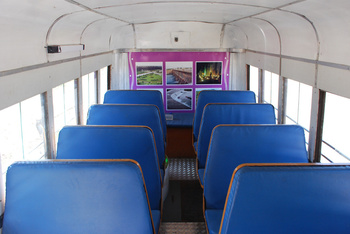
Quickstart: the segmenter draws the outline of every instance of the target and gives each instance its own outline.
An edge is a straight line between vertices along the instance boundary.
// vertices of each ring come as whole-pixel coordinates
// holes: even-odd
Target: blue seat
[[[197,101],[196,109],[194,118],[193,123],[193,142],[197,142],[198,138],[201,120],[204,108],[207,104],[212,103],[256,103],[255,93],[251,91],[233,91],[211,90],[204,90],[199,93]]]
[[[56,159],[132,159],[138,162],[142,168],[151,206],[151,210],[161,210],[161,178],[154,140],[153,133],[149,127],[137,126],[67,126],[63,127],[59,134]]]
[[[213,131],[211,142],[209,148],[204,177],[204,188],[205,212],[208,229],[214,231],[211,233],[218,233],[219,226],[220,222],[223,210],[231,176],[236,167],[245,163],[308,163],[308,156],[305,145],[304,129],[297,125],[219,125]]]
[[[104,100],[104,104],[154,104],[159,108],[162,126],[162,128],[164,135],[164,141],[166,142],[167,131],[166,124],[165,112],[162,94],[160,91],[156,90],[110,90],[105,93]]]
[[[237,169],[232,178],[227,200],[225,207],[220,233],[224,234],[229,233],[284,233],[288,234],[301,233],[349,233],[350,203],[350,165],[324,165],[320,164],[308,165],[252,165],[246,164]]]
[[[198,173],[200,180],[201,184],[203,184],[203,176],[211,134],[214,127],[220,124],[275,124],[275,114],[273,106],[269,104],[230,104],[226,103],[224,104],[207,104],[203,112],[203,117],[201,122],[200,131],[198,138],[197,147]]]
[[[7,172],[6,191],[6,210],[4,214],[3,229],[3,234],[22,233],[52,234],[59,233],[155,233],[141,169],[135,161],[125,160],[110,160],[108,161],[54,161],[22,162],[16,163],[9,167]]]
[[[131,105],[123,104],[105,104],[101,105],[92,105],[89,110],[87,121],[87,125],[138,125],[147,126],[151,128],[154,134],[160,167],[162,175],[164,174],[165,148],[163,137],[163,132],[162,130],[158,107],[154,105],[142,104],[135,104]]]

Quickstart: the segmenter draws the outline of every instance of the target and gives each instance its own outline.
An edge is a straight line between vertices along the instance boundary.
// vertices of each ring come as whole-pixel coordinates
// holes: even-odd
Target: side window
[[[349,163],[350,159],[350,155],[349,138],[347,135],[350,130],[350,125],[349,121],[350,117],[350,99],[339,96],[330,93],[326,93],[326,97],[325,110],[322,139],[321,158],[321,162]]]
[[[54,117],[55,135],[56,143],[57,143],[59,131],[66,125],[76,125],[77,123],[76,108],[75,101],[74,80],[57,87],[53,88],[53,101]]]
[[[278,113],[278,108],[279,88],[279,75],[276,74],[268,71],[264,71],[264,82],[263,101],[265,103],[269,103],[273,105],[275,110],[275,115],[277,119]]]
[[[311,111],[312,97],[312,87],[308,85],[289,79],[287,79],[287,88],[286,111],[286,124],[296,124],[300,125],[304,128],[305,132],[305,137],[307,145],[309,138],[310,122]]]
[[[108,87],[108,77],[107,73],[108,69],[107,68],[109,67],[105,67],[101,69],[100,70],[100,78],[99,76],[100,80],[100,103],[102,104],[104,100],[104,95],[107,91]]]
[[[88,112],[90,106],[97,103],[96,100],[96,91],[95,76],[94,72],[92,72],[82,77],[82,81],[83,103],[83,124],[85,124],[87,120],[87,116]]]
[[[0,146],[1,164],[2,180],[5,184],[7,168],[16,161],[27,160],[38,160],[47,158],[46,150],[45,129],[44,119],[43,117],[41,99],[40,94],[29,99],[0,111]]]
[[[253,66],[249,66],[249,84],[250,90],[254,92],[256,96],[256,101],[258,104],[259,96],[259,70],[258,68]]]

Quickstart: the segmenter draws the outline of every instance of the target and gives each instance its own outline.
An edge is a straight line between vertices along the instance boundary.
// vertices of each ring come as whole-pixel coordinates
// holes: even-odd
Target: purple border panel
[[[229,52],[131,52],[128,54],[129,58],[130,89],[146,89],[159,89],[163,90],[164,109],[166,113],[189,113],[195,111],[196,95],[196,89],[216,89],[229,90],[229,62],[230,56]],[[138,86],[136,79],[136,62],[162,62],[163,66],[163,85],[148,85]],[[171,84],[167,85],[166,76],[166,62],[193,62],[192,70],[192,84],[187,84],[183,85],[179,84]],[[222,62],[222,80],[221,84],[196,84],[196,62]],[[192,89],[192,108],[188,110],[167,110],[167,97],[166,89]]]

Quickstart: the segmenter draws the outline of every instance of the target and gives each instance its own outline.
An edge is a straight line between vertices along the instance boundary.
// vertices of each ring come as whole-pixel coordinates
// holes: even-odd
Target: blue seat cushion
[[[156,233],[160,232],[159,231],[160,226],[161,214],[160,210],[151,210],[152,216],[153,221]]]
[[[196,140],[193,144],[195,152],[197,152],[197,145],[198,145]]]
[[[204,173],[205,169],[198,169],[198,172],[199,180],[202,187],[204,183]]]
[[[205,211],[205,215],[207,227],[208,228],[209,234],[215,234],[219,233],[220,226],[223,212],[223,210],[219,209],[208,209]]]
[[[160,172],[163,183],[164,181],[164,169],[160,169]]]

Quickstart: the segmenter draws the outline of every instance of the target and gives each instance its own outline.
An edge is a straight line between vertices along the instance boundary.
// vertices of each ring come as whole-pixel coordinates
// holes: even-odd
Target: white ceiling
[[[342,64],[349,64],[350,58],[350,49],[339,46],[348,43],[350,36],[350,0],[218,0],[214,1],[196,0],[187,1],[183,0],[49,0],[0,0],[0,28],[1,32],[0,43],[0,71],[52,61],[53,57],[45,53],[45,47],[49,44],[72,44],[83,43],[87,45],[83,55],[107,51],[120,48],[171,48],[170,38],[171,32],[188,32],[193,39],[186,48],[205,48],[208,42],[209,48],[216,48],[224,45],[228,48],[236,48],[246,44],[248,48],[271,53],[278,51],[285,55],[316,60],[319,55],[320,60]],[[74,54],[63,57],[56,56],[56,60],[72,57],[80,54]],[[239,36],[236,38],[225,38],[229,36]]]

